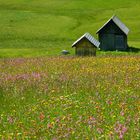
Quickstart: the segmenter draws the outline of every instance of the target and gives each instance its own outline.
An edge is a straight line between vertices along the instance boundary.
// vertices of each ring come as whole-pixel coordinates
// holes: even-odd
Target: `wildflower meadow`
[[[46,140],[60,140],[64,139],[71,140],[77,139],[82,140],[86,139],[93,140],[108,140],[125,139],[140,140],[140,56],[106,56],[85,58],[77,57],[69,57],[53,57],[31,58],[10,58],[0,59],[0,139],[5,140],[23,139],[27,140],[31,139]]]

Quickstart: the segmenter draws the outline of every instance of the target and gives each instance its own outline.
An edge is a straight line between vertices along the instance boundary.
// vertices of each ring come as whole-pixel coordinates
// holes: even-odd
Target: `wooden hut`
[[[71,45],[73,46],[71,47],[75,47],[75,51],[76,55],[81,56],[95,56],[96,54],[96,50],[99,46],[100,45],[99,41],[98,41],[88,33],[86,33]]]
[[[129,29],[125,26],[127,25],[123,24],[117,16],[114,16],[106,22],[97,32],[98,36],[99,36],[99,40],[101,44],[100,45],[100,49],[103,50],[108,51],[112,51],[117,50],[122,51],[126,50],[128,46],[127,43],[127,36],[129,32]]]

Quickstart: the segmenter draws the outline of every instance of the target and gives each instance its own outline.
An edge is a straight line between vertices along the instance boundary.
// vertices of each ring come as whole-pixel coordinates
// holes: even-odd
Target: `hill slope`
[[[129,44],[135,47],[140,47],[140,32],[139,28],[140,20],[140,1],[136,0],[130,1],[132,0],[118,0],[114,2],[114,0],[110,0],[106,2],[103,0],[88,0],[84,1],[80,0],[52,0],[39,0],[6,0],[4,1],[0,0],[0,56],[17,56],[15,55],[24,56],[34,54],[35,56],[42,55],[56,54],[63,49],[68,49],[72,51],[70,47],[73,42],[74,41],[85,32],[89,32],[96,37],[96,31],[114,14],[118,15],[123,22],[129,27],[131,31],[129,35]]]

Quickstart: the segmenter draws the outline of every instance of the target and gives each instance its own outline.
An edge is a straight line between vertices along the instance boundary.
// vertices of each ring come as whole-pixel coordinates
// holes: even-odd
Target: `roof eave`
[[[96,47],[99,47],[100,43],[100,42],[93,37],[88,33],[86,33],[71,45],[73,46],[71,47],[76,47],[77,43],[80,41],[85,38],[86,39],[93,45]]]
[[[89,40],[89,42],[97,48],[99,48],[100,44],[99,42],[99,45],[97,46],[91,42]],[[78,42],[74,44],[73,43],[72,48],[76,47],[76,46]]]
[[[109,23],[112,19],[113,22],[112,18],[110,19],[100,28],[96,31],[96,35],[97,34]]]
[[[78,42],[82,40],[82,39],[86,37],[84,35],[81,37],[72,44],[72,48],[76,46]]]
[[[75,45],[72,45],[72,48],[75,47],[76,43]]]

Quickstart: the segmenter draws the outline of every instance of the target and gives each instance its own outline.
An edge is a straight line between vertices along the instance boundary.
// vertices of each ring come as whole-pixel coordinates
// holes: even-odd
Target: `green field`
[[[0,135],[0,139],[7,140],[11,140],[15,139],[20,140],[28,140],[32,139],[37,140],[86,140],[113,140],[124,140],[139,140],[140,136],[139,130],[140,122],[140,70],[140,60],[139,56],[128,56],[106,57],[88,58],[62,57],[26,58],[6,59],[0,59]]]
[[[140,1],[138,0],[78,0],[0,0],[0,140],[79,140],[139,140],[140,138],[140,59],[140,13]],[[71,48],[71,44],[82,35],[86,32],[91,33],[97,39],[96,31],[115,13],[130,29],[130,33],[128,37],[128,43],[132,51],[122,52],[115,51],[113,52],[107,52],[97,51],[97,57],[78,57],[74,56],[74,49]],[[60,56],[63,49],[70,50],[70,56]]]
[[[61,50],[65,49],[69,50],[73,55],[75,51],[71,48],[71,44],[83,34],[86,32],[90,32],[94,36],[97,38],[96,32],[111,16],[115,14],[129,27],[131,31],[128,38],[129,42],[128,41],[129,45],[140,49],[140,33],[139,29],[140,21],[140,0],[115,0],[117,1],[111,0],[107,1],[103,0],[85,0],[87,1],[79,0],[32,0],[0,0],[0,57],[28,57],[37,56],[56,55],[60,55]]]

